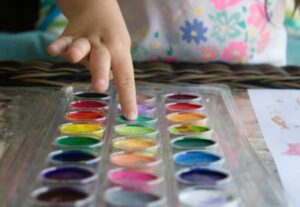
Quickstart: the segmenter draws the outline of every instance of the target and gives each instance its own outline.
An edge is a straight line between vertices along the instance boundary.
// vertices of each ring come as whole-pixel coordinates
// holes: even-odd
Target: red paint
[[[76,109],[104,109],[107,105],[106,103],[97,101],[75,101],[77,102],[72,102],[70,105],[71,108]]]
[[[171,111],[182,111],[197,110],[201,109],[204,107],[200,104],[197,104],[185,102],[180,102],[182,103],[174,103],[168,104],[164,107],[168,110]]]
[[[91,111],[73,111],[75,112],[71,112],[67,113],[66,118],[66,119],[70,121],[75,120],[92,120],[105,118],[105,114],[103,113]]]

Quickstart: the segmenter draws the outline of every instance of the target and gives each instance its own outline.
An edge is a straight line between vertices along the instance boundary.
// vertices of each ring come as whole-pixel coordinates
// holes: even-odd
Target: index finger
[[[133,66],[130,52],[126,53],[124,53],[120,55],[115,55],[115,56],[112,61],[112,70],[113,76],[115,81],[119,96],[120,103],[122,108],[122,111],[125,117],[129,120],[134,120],[136,119],[138,114],[137,109],[136,92]]]

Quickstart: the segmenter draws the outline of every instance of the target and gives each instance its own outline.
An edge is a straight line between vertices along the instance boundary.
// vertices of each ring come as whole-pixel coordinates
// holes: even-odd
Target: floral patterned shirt
[[[250,63],[255,64],[264,63],[268,63],[276,65],[284,65],[286,62],[286,35],[283,24],[285,4],[283,0],[268,0],[265,6],[265,0],[119,0],[120,7],[122,11],[132,39],[132,55],[134,60],[139,61],[159,60],[168,61],[179,61],[204,62],[219,61],[233,63]]]

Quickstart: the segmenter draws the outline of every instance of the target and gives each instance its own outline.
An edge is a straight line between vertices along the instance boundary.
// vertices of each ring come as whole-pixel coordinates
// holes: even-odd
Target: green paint
[[[91,137],[77,136],[62,136],[64,137],[60,137],[56,138],[55,143],[60,146],[63,147],[89,147],[87,148],[94,147],[99,147],[101,143],[101,142],[99,139]]]
[[[208,127],[197,125],[176,125],[178,126],[174,126],[170,128],[169,127],[169,132],[176,135],[179,134],[197,134],[207,132],[210,130]]]
[[[209,147],[215,144],[215,141],[207,139],[203,139],[199,137],[191,136],[187,136],[185,137],[179,138],[173,141],[172,143],[173,147],[181,149],[193,149],[204,148]]]
[[[123,122],[132,122],[141,123],[145,123],[154,122],[155,120],[154,118],[147,116],[138,116],[136,120],[135,121],[131,121],[127,120],[124,116],[118,116],[117,119],[118,121]]]
[[[151,135],[156,133],[156,130],[152,128],[139,124],[125,124],[127,125],[122,125],[116,126],[116,128],[115,129],[118,134],[124,135],[128,135],[132,136],[133,135],[137,136],[142,135]]]

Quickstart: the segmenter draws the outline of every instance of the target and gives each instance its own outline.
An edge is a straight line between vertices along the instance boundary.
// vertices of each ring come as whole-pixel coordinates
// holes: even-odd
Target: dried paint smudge
[[[283,118],[277,115],[275,117],[274,115],[271,119],[271,121],[281,128],[284,129],[288,129],[288,127],[286,123],[283,119]]]

